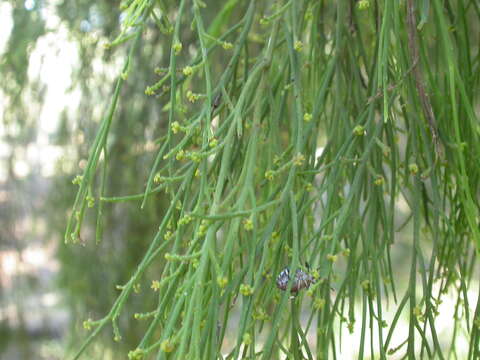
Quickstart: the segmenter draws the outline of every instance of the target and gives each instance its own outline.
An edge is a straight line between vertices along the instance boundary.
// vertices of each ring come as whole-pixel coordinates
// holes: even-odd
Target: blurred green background
[[[0,359],[61,359],[70,345],[75,345],[86,333],[81,324],[88,317],[95,318],[106,313],[118,292],[113,285],[125,283],[151,238],[163,204],[161,194],[143,212],[138,212],[138,204],[107,205],[104,209],[104,227],[103,242],[98,245],[91,241],[76,245],[63,246],[63,233],[76,188],[71,181],[84,168],[89,147],[113,89],[113,81],[124,57],[124,50],[116,50],[114,55],[102,45],[116,37],[121,19],[118,1],[52,1],[29,0],[0,2],[0,112],[3,118],[0,126]],[[164,127],[157,99],[143,95],[145,87],[155,81],[151,58],[162,59],[167,56],[159,32],[151,31],[151,41],[135,56],[139,69],[131,75],[136,79],[123,88],[122,95],[124,99],[117,110],[115,126],[111,129],[109,163],[113,176],[108,179],[108,187],[112,194],[138,193],[144,181],[137,178],[148,173],[154,142]],[[130,331],[126,332],[122,342],[109,349],[112,341],[112,334],[104,334],[104,345],[95,350],[99,358],[114,358],[113,348],[123,353],[136,345],[138,330],[135,324],[129,324]],[[152,299],[146,291],[128,303],[134,308],[137,301],[147,308]],[[95,219],[88,219],[81,237],[90,239]]]

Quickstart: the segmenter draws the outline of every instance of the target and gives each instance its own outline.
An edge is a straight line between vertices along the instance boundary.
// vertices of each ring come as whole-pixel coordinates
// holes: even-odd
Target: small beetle
[[[308,273],[300,269],[297,269],[295,277],[293,281],[291,289],[291,293],[296,293],[302,289],[307,288],[316,281],[314,277]],[[289,279],[290,281],[290,269],[287,267],[281,271],[276,280],[276,284],[279,289],[285,291],[287,290]]]

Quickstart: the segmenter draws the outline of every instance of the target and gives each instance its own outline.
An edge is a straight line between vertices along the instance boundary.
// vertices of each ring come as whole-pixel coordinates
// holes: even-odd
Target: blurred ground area
[[[61,358],[60,343],[69,325],[69,312],[55,279],[60,266],[55,257],[57,239],[48,239],[46,229],[47,223],[44,217],[46,209],[46,196],[49,186],[49,180],[34,174],[22,177],[14,172],[0,186],[0,307],[0,359],[52,359]],[[6,159],[1,158],[3,165]]]
[[[4,2],[0,3],[0,49],[3,84],[0,90],[0,113],[4,117],[0,124],[0,332],[0,358],[9,360],[24,359],[51,359],[62,358],[64,345],[71,319],[71,311],[59,287],[58,278],[60,264],[56,257],[61,239],[57,227],[52,224],[52,215],[56,210],[48,200],[51,196],[55,181],[65,168],[60,165],[69,163],[73,141],[61,144],[55,135],[61,119],[77,109],[79,94],[71,89],[73,67],[78,57],[74,41],[68,37],[66,26],[56,13],[56,6],[61,5],[60,1],[42,2],[33,0]],[[57,208],[60,214],[64,212],[64,208]]]

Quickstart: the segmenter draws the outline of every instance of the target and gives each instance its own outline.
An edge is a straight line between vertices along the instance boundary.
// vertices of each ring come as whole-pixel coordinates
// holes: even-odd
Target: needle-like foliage
[[[358,337],[357,357],[446,358],[459,352],[457,337],[469,340],[468,358],[479,358],[480,306],[468,294],[478,289],[475,262],[480,245],[478,197],[480,144],[477,114],[479,61],[479,4],[465,0],[343,1],[288,0],[278,1],[217,1],[181,0],[176,2],[145,0],[124,1],[124,20],[118,36],[109,46],[130,48],[107,111],[91,147],[65,235],[65,242],[78,242],[89,199],[97,199],[98,237],[107,229],[101,229],[102,210],[112,202],[137,203],[139,212],[161,192],[170,197],[170,204],[158,220],[158,230],[139,265],[104,318],[85,323],[93,331],[75,355],[77,359],[103,328],[113,325],[115,337],[128,330],[117,325],[124,306],[152,264],[161,264],[162,271],[151,284],[159,292],[156,308],[140,308],[138,316],[149,324],[137,347],[129,353],[130,359],[154,358],[161,359],[316,359],[337,358],[345,344],[342,338],[349,331]],[[162,76],[145,90],[145,96],[155,96],[163,110],[160,121],[168,124],[159,140],[149,173],[138,174],[139,186],[145,184],[142,194],[109,194],[105,185],[109,177],[109,132],[128,77],[139,69],[134,56],[148,43],[152,28],[164,32],[163,49],[170,53],[168,65],[151,58],[151,68]],[[288,265],[290,275],[300,269],[310,284],[291,298],[292,278],[285,292],[276,287],[276,277]],[[448,293],[457,299],[450,331],[439,333],[442,296]]]

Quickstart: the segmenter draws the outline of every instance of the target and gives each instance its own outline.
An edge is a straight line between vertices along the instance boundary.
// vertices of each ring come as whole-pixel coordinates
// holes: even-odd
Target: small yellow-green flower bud
[[[202,157],[199,153],[195,152],[189,152],[188,157],[193,161],[199,163],[201,161]]]
[[[313,18],[313,12],[311,10],[307,10],[305,14],[305,20],[308,21],[312,20]]]
[[[416,175],[418,173],[419,169],[418,165],[414,163],[410,164],[409,163],[408,169],[409,167],[409,170],[412,175]]]
[[[349,322],[347,326],[350,334],[353,334],[354,330],[354,322],[352,321],[353,322]]]
[[[302,41],[298,40],[296,41],[295,41],[294,45],[294,49],[298,52],[302,51],[303,49],[303,45]]]
[[[193,91],[188,90],[186,94],[187,99],[191,102],[193,103],[194,102],[198,100],[199,96],[199,95],[192,92]]]
[[[185,157],[185,153],[183,149],[182,149],[178,151],[176,155],[176,159],[179,160],[179,161],[184,159]]]
[[[72,180],[72,184],[79,185],[80,185],[83,179],[83,176],[79,175],[78,175]]]
[[[269,170],[265,172],[265,177],[268,181],[272,181],[274,178],[274,172],[275,171]]]
[[[183,47],[181,42],[176,42],[173,44],[173,48],[176,55],[177,55],[181,52]]]
[[[365,10],[369,8],[370,6],[370,1],[368,0],[360,0],[357,5],[359,10]]]
[[[248,218],[250,219],[245,219],[243,222],[245,230],[249,231],[253,229],[253,223],[252,219]]]
[[[280,165],[279,164],[281,161],[281,157],[277,155],[275,155],[273,159],[273,163],[276,165]]]
[[[474,321],[473,320],[474,325],[478,328],[480,328],[480,317],[476,317]]]
[[[86,320],[83,323],[83,328],[87,330],[91,330],[93,323],[93,322],[90,318]]]
[[[162,180],[162,178],[160,174],[158,173],[154,176],[154,180],[153,180],[155,184],[159,184]]]
[[[369,280],[365,280],[361,282],[361,285],[364,290],[368,290],[370,286],[370,282]]]
[[[173,235],[174,234],[170,231],[166,231],[164,235],[164,239],[167,240],[169,240]]]
[[[184,67],[182,71],[185,76],[189,76],[193,74],[193,68],[191,66],[188,66]]]
[[[325,300],[321,298],[315,298],[313,305],[314,309],[318,310],[322,309],[325,305]]]
[[[95,201],[94,197],[90,196],[88,196],[86,197],[87,205],[90,209],[91,208],[94,206],[95,202]]]
[[[203,224],[201,224],[198,229],[197,233],[199,237],[201,237],[205,235],[207,230],[207,225]]]
[[[217,283],[219,287],[223,289],[228,283],[228,278],[224,276],[218,276],[217,279]]]
[[[383,185],[385,181],[383,176],[379,176],[374,180],[374,184],[378,186],[382,186]]]
[[[259,21],[260,25],[265,25],[269,24],[269,19],[265,17],[262,17]]]
[[[168,353],[172,352],[174,349],[174,343],[169,339],[167,339],[163,341],[162,342],[160,346],[160,347],[163,352]]]
[[[353,129],[353,133],[357,136],[363,136],[367,133],[366,132],[365,128],[361,125],[358,125]]]
[[[185,215],[185,216],[181,218],[178,222],[178,226],[186,225],[187,224],[191,222],[193,218],[189,215]]]
[[[420,307],[419,306],[415,306],[413,309],[413,314],[417,317],[421,316],[422,315],[422,311]]]
[[[131,360],[141,360],[143,359],[145,355],[145,351],[142,349],[138,348],[134,350],[129,352],[128,355],[128,359]]]
[[[249,333],[245,333],[242,338],[244,344],[246,345],[250,345],[252,343],[252,339],[250,334]]]
[[[305,160],[305,156],[303,154],[299,153],[300,154],[297,154],[293,160],[293,163],[297,166],[302,166]]]
[[[181,132],[181,128],[182,128],[178,121],[174,121],[171,125],[172,132],[175,134],[177,134],[180,130]]]
[[[259,321],[267,320],[268,318],[268,316],[263,308],[259,307],[256,307],[252,314],[252,318],[255,320],[261,320]]]
[[[242,295],[247,296],[251,296],[253,293],[253,289],[250,285],[246,284],[241,284],[239,290]]]
[[[158,291],[160,288],[160,282],[157,280],[153,280],[151,284],[151,289],[155,290],[153,291]]]

